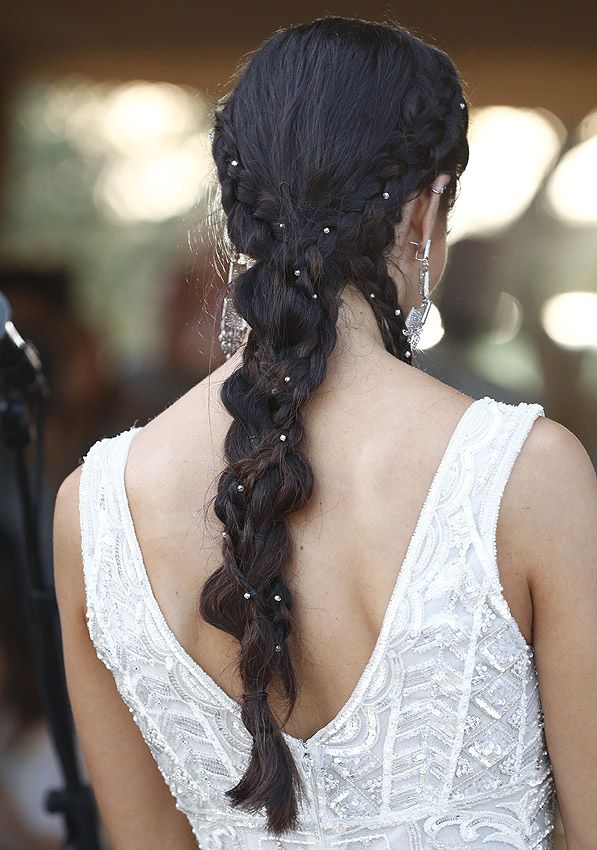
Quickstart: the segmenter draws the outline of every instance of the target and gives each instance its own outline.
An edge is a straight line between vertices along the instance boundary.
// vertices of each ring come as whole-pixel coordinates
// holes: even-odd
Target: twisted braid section
[[[264,191],[251,198],[256,190],[246,168],[240,176],[237,165],[225,192],[231,232],[237,244],[258,261],[236,279],[234,295],[235,306],[251,327],[241,366],[222,384],[221,401],[234,419],[223,443],[227,467],[219,481],[213,509],[226,528],[221,567],[205,582],[200,609],[205,619],[235,635],[240,643],[239,669],[244,688],[241,716],[254,741],[247,770],[238,784],[227,792],[233,803],[249,811],[267,810],[270,830],[276,835],[297,822],[298,800],[304,792],[301,777],[267,699],[267,688],[275,677],[282,685],[289,705],[285,723],[296,702],[296,679],[287,646],[293,625],[293,596],[284,578],[284,568],[292,556],[293,543],[284,517],[306,505],[313,491],[313,469],[300,448],[305,435],[301,408],[324,379],[327,360],[335,345],[338,303],[329,281],[339,281],[339,263],[331,221],[338,211],[287,206],[294,214],[284,222]],[[254,589],[247,600],[238,590],[243,581]]]

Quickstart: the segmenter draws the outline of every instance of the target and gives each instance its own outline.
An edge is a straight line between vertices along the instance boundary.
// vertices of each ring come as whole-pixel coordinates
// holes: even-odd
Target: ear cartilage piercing
[[[444,186],[439,189],[435,189],[434,187],[431,187],[432,192],[436,193],[437,194],[442,194],[444,191],[446,187]]]
[[[300,276],[301,272],[301,270],[300,269],[296,269],[294,270],[294,274],[296,277]]]
[[[282,441],[286,441],[287,437],[285,434],[280,434],[279,438],[281,442]]]
[[[389,196],[389,192],[385,191],[382,194],[383,198],[385,199],[389,199],[390,195]]]

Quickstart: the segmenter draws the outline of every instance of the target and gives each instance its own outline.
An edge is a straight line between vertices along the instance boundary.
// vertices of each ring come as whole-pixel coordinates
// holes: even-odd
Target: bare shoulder
[[[83,465],[81,464],[68,474],[59,487],[54,506],[53,523],[54,576],[61,617],[66,617],[68,612],[82,612],[84,608],[84,587],[81,566],[81,543],[79,501],[80,483]]]
[[[597,479],[589,456],[576,436],[557,422],[541,417],[536,420],[518,457],[505,490],[502,512],[508,535],[508,549],[513,558],[526,569],[532,599],[534,660],[537,671],[548,751],[552,766],[559,806],[568,846],[592,848],[597,830],[597,775],[594,770],[597,753],[597,647],[594,640],[597,626]]]
[[[528,583],[535,596],[541,587],[547,588],[556,578],[556,572],[563,569],[570,570],[576,552],[578,564],[590,565],[589,550],[582,547],[595,545],[595,520],[597,516],[597,480],[591,460],[582,444],[574,434],[562,425],[546,417],[537,417],[516,461],[507,485],[502,508],[503,520],[517,550],[527,567]]]
[[[197,844],[185,815],[176,807],[174,798],[163,778],[153,756],[131,714],[116,687],[115,679],[98,655],[85,619],[85,586],[80,527],[79,492],[83,464],[63,479],[55,501],[53,532],[55,590],[59,610],[64,664],[69,698],[78,737],[103,822],[113,850],[131,850],[170,847],[196,849]]]

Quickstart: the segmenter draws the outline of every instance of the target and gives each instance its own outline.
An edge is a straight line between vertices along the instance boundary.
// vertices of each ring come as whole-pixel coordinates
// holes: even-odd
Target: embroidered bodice
[[[394,587],[375,648],[351,696],[334,719],[306,741],[285,734],[309,790],[300,807],[300,828],[279,838],[267,835],[265,811],[252,815],[233,808],[223,793],[239,781],[249,756],[252,739],[240,719],[240,706],[187,654],[169,628],[153,594],[134,529],[124,483],[124,470],[130,446],[138,427],[96,442],[85,456],[80,485],[80,512],[88,628],[99,657],[109,669],[179,808],[186,814],[201,850],[303,850],[329,848],[383,850],[512,850],[549,850],[556,790],[545,742],[533,647],[525,641],[504,597],[497,566],[495,536],[501,496],[518,453],[542,407],[536,404],[511,405],[485,397],[469,405],[452,435],[433,480]]]

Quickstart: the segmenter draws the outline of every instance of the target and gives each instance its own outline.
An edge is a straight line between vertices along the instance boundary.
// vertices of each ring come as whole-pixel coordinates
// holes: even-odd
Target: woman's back
[[[284,727],[285,739],[303,769],[308,788],[300,827],[270,846],[281,848],[344,846],[437,848],[494,837],[493,850],[514,846],[547,848],[553,821],[553,781],[544,743],[530,632],[528,584],[518,575],[503,576],[509,599],[503,597],[493,553],[495,523],[504,486],[541,407],[504,405],[486,398],[475,402],[426,376],[384,359],[358,395],[352,387],[323,390],[307,413],[310,456],[318,482],[308,513],[291,526],[296,555],[289,581],[295,597],[301,695],[291,723]],[[217,565],[221,531],[203,519],[227,427],[226,414],[217,404],[218,385],[231,362],[141,430],[135,429],[92,447],[81,484],[83,549],[89,553],[86,570],[90,632],[203,850],[264,846],[264,816],[233,811],[223,793],[239,777],[250,743],[239,719],[241,686],[236,676],[235,643],[196,616],[201,584]],[[410,412],[405,425],[396,414],[395,397]],[[283,718],[284,703],[267,695]]]
[[[295,653],[302,656],[299,701],[285,730],[304,740],[326,724],[346,701],[371,655],[392,590],[439,463],[456,426],[473,400],[422,373],[415,373],[387,355],[372,374],[332,372],[304,411],[307,434],[306,450],[314,470],[315,488],[308,506],[289,515],[294,544],[290,583],[295,600]],[[238,641],[197,617],[200,588],[221,561],[221,527],[213,516],[205,520],[206,504],[212,499],[230,418],[217,398],[221,383],[239,362],[235,357],[145,427],[134,440],[126,466],[127,496],[146,569],[165,618],[181,644],[234,699],[240,699],[242,688],[236,667]],[[504,579],[508,600],[527,642],[531,642],[532,611],[528,584],[519,567]],[[284,703],[273,695],[268,699],[283,715]]]

